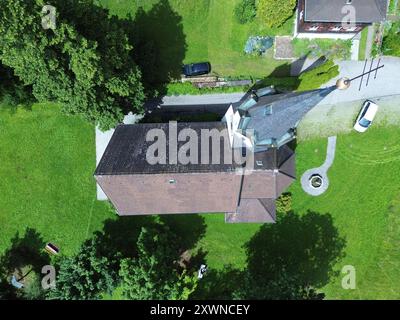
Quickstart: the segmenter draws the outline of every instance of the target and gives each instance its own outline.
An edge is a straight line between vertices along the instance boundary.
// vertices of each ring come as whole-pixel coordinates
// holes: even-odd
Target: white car
[[[375,116],[378,110],[378,105],[373,102],[369,100],[365,101],[354,126],[354,129],[359,132],[364,132],[370,127]]]

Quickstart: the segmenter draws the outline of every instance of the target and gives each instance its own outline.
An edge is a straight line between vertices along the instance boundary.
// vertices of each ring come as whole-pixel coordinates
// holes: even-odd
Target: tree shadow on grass
[[[181,245],[179,255],[189,250],[194,249],[197,243],[204,235],[206,228],[204,218],[198,215],[179,215],[151,216],[121,216],[114,219],[109,219],[104,222],[103,231],[97,233],[100,240],[99,252],[106,254],[120,253],[122,258],[132,258],[136,256],[137,252],[136,244],[141,231],[143,227],[152,227],[159,223],[167,225],[171,231],[177,236]],[[190,260],[196,259],[194,255]]]
[[[160,216],[160,221],[166,225],[172,230],[173,230],[180,240],[183,250],[189,250],[194,248],[198,242],[204,235],[206,231],[206,227],[205,220],[202,216],[194,214],[190,214],[182,215],[166,215]]]
[[[278,276],[283,272],[297,277],[301,283],[308,284],[318,287],[325,285],[333,274],[333,267],[343,255],[342,251],[345,245],[345,240],[339,236],[338,230],[333,224],[332,217],[328,214],[321,214],[310,211],[301,216],[291,213],[282,216],[275,225],[263,225],[259,231],[246,245],[248,269],[255,281],[266,282],[273,279]]]
[[[43,266],[49,264],[50,259],[47,253],[43,250],[46,244],[43,240],[42,237],[35,229],[27,228],[22,238],[18,232],[11,241],[11,246],[0,259],[0,266],[7,272],[12,272],[16,269],[20,269],[25,266],[29,265],[33,267],[33,271],[40,273]]]
[[[343,256],[343,250],[345,246],[345,241],[340,235],[329,214],[323,214],[310,211],[303,215],[297,215],[292,212],[278,216],[277,224],[265,224],[260,229],[245,246],[247,257],[247,268],[243,271],[234,270],[229,266],[227,270],[219,271],[211,270],[201,281],[196,291],[192,294],[191,298],[198,299],[229,299],[233,298],[248,299],[283,299],[300,298],[295,294],[311,288],[320,288],[327,284],[330,278],[335,275],[333,267]],[[222,282],[226,290],[219,290]]]
[[[115,254],[120,253],[123,258],[130,258],[135,257],[137,253],[136,246],[137,241],[142,228],[150,226],[155,223],[155,218],[151,216],[120,216],[115,219],[109,219],[104,222],[103,231],[95,233],[98,235],[100,244],[99,251],[108,254]]]
[[[166,89],[165,84],[175,79],[180,79],[183,62],[187,50],[186,37],[183,31],[182,17],[173,10],[168,0],[161,0],[146,12],[140,7],[134,19],[133,27],[132,41],[135,47],[135,54],[136,60],[142,72],[144,81],[147,87],[157,91],[157,95],[166,95]]]
[[[21,238],[18,232],[11,240],[11,245],[0,258],[0,299],[20,299],[27,289],[25,288],[24,291],[19,291],[10,285],[10,280],[12,275],[15,275],[17,281],[22,282],[26,288],[26,285],[31,286],[32,284],[32,276],[35,275],[41,274],[42,267],[50,264],[50,258],[44,250],[45,244],[40,234],[35,229],[27,228],[24,235]],[[40,283],[36,283],[37,287]],[[35,281],[38,281],[35,277]]]

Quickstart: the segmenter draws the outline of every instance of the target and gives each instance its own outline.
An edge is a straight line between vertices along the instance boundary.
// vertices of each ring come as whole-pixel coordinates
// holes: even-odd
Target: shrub
[[[244,24],[253,21],[256,16],[257,12],[255,0],[241,0],[236,6],[234,12],[236,19],[240,24]]]
[[[383,53],[386,55],[396,56],[400,56],[400,22],[396,22],[398,23],[393,24],[391,28],[389,30],[388,34],[384,37],[382,47]]]
[[[278,27],[282,25],[285,21],[293,15],[294,10],[296,6],[297,0],[258,0],[257,5],[257,14],[262,21],[265,22],[268,27]]]
[[[319,66],[309,71],[302,73],[299,77],[300,83],[298,89],[300,91],[311,90],[318,89],[322,85],[326,83],[333,78],[339,75],[339,67],[331,60],[327,60],[326,62]]]
[[[279,197],[277,198],[276,203],[276,207],[278,212],[283,213],[287,213],[291,211],[292,209],[292,197],[291,193],[284,193]]]

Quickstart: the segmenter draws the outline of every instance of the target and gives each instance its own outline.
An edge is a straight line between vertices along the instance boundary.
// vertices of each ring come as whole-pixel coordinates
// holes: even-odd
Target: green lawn
[[[355,299],[400,298],[400,293],[396,290],[400,285],[400,254],[399,250],[400,232],[400,186],[397,178],[400,174],[400,148],[398,144],[400,137],[400,130],[396,127],[373,127],[363,135],[354,133],[339,135],[337,143],[336,159],[329,172],[330,186],[326,194],[316,198],[306,195],[301,188],[299,180],[304,170],[321,165],[324,161],[327,140],[318,138],[301,142],[297,147],[297,180],[290,190],[293,195],[293,210],[299,214],[305,214],[308,209],[323,214],[327,213],[331,215],[340,235],[346,239],[345,256],[336,267],[337,272],[345,265],[352,265],[356,268],[357,290],[342,290],[340,276],[335,278],[323,289],[329,299]],[[210,266],[220,268],[225,264],[232,264],[237,267],[242,268],[246,258],[242,247],[261,226],[249,224],[230,225],[224,224],[223,215],[206,215],[207,231],[201,243],[208,252],[207,259]]]
[[[50,105],[35,105],[33,112],[20,109],[15,113],[0,108],[0,244],[0,254],[9,247],[11,238],[19,231],[21,237],[26,227],[33,228],[42,235],[44,241],[51,241],[60,247],[62,253],[69,254],[73,253],[85,238],[91,235],[94,230],[101,229],[103,220],[114,217],[106,204],[96,201],[96,192],[93,174],[95,167],[94,127],[79,118],[61,115],[57,107]]]
[[[234,18],[234,7],[239,0],[170,0],[169,3],[172,8],[182,19],[183,31],[187,48],[183,63],[210,61],[214,72],[222,76],[242,76],[265,77],[269,75],[278,67],[286,63],[272,59],[272,48],[265,57],[253,57],[244,55],[243,50],[248,37],[252,35],[292,34],[293,19],[289,19],[280,29],[269,29],[256,20],[249,24],[241,25]],[[148,12],[162,0],[98,0],[97,2],[110,9],[111,13],[125,18],[129,14],[134,17],[139,6]],[[287,75],[289,69],[285,69],[282,75]],[[155,29],[151,36],[158,37]],[[161,41],[164,39],[156,39]]]
[[[9,247],[11,238],[18,232],[22,233],[27,226],[36,229],[46,241],[51,241],[59,245],[63,253],[71,255],[93,231],[102,229],[104,220],[116,217],[104,202],[95,201],[95,185],[92,175],[95,167],[94,128],[79,118],[61,115],[57,107],[50,105],[35,105],[33,111],[18,110],[17,114],[4,110],[0,112],[0,192],[2,196],[0,200],[0,253]],[[293,194],[293,209],[298,214],[304,214],[307,210],[330,214],[340,234],[346,240],[345,257],[336,267],[339,272],[345,264],[353,265],[357,272],[357,289],[347,291],[340,288],[341,278],[332,278],[330,283],[324,288],[328,298],[400,298],[396,289],[400,284],[400,254],[398,248],[400,237],[400,188],[397,178],[400,174],[400,130],[394,126],[385,128],[375,126],[364,134],[339,134],[335,162],[329,173],[330,187],[326,194],[316,198],[307,195],[302,191],[298,179],[290,190]],[[211,268],[222,269],[227,263],[241,269],[245,266],[246,257],[243,246],[257,231],[261,225],[253,224],[224,224],[224,215],[204,214],[204,235],[200,236],[199,245],[207,252],[206,259]],[[325,158],[326,139],[316,138],[300,142],[296,149],[298,178],[307,169],[321,164]],[[165,219],[170,221],[178,232],[185,232],[188,242],[193,234],[201,235],[198,225],[201,221],[200,217],[171,217]],[[141,219],[130,219],[130,223],[139,223]]]
[[[365,57],[368,34],[368,28],[364,28],[361,33],[361,36],[359,48],[359,60],[365,60]]]
[[[357,289],[346,291],[341,288],[341,278],[335,279],[325,288],[329,298],[400,298],[400,294],[394,290],[400,285],[400,257],[398,252],[399,228],[399,210],[400,186],[397,178],[400,173],[400,149],[398,143],[400,136],[400,130],[396,127],[373,127],[364,134],[353,133],[339,136],[335,161],[329,172],[330,186],[326,194],[316,198],[303,194],[298,180],[292,188],[293,196],[293,207],[296,212],[301,213],[308,209],[323,213],[330,213],[341,234],[347,240],[346,256],[338,267],[338,271],[346,264],[354,265],[357,272]],[[301,143],[297,149],[298,178],[306,169],[322,164],[325,155],[326,139],[317,139]]]

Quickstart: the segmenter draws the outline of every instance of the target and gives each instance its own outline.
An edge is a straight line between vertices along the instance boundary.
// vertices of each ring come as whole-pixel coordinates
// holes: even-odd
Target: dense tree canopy
[[[56,283],[56,288],[48,291],[48,298],[52,299],[71,300],[78,300],[99,299],[102,293],[112,291],[116,284],[118,273],[118,254],[112,257],[113,253],[107,254],[102,253],[98,250],[102,247],[98,236],[94,236],[93,238],[83,243],[78,253],[72,257],[62,257],[58,263]]]
[[[26,85],[31,85],[34,97],[40,101],[56,101],[62,104],[65,111],[71,114],[79,114],[91,121],[96,121],[103,128],[109,128],[122,120],[125,112],[141,110],[144,97],[140,71],[134,62],[131,52],[133,48],[129,43],[128,37],[115,19],[109,19],[105,10],[95,7],[91,1],[71,1],[67,4],[60,0],[46,1],[57,9],[56,29],[43,29],[41,9],[45,3],[41,0],[0,0],[0,59],[3,64],[13,69],[14,73]]]
[[[297,0],[257,0],[257,14],[261,20],[265,22],[267,26],[272,27],[278,27],[282,25],[287,19],[293,15],[294,10],[296,6]]]
[[[382,50],[385,55],[396,56],[400,56],[400,22],[398,22],[393,24],[391,28],[389,29],[388,34],[384,37],[383,41]]]
[[[137,244],[138,253],[138,257],[133,259],[124,259],[121,264],[120,274],[122,278],[122,285],[124,293],[129,299],[145,300],[150,299],[166,299],[170,300],[187,299],[195,286],[196,279],[192,276],[188,275],[185,271],[181,271],[177,262],[179,258],[179,244],[178,239],[165,225],[159,225],[151,228],[142,228]]]

